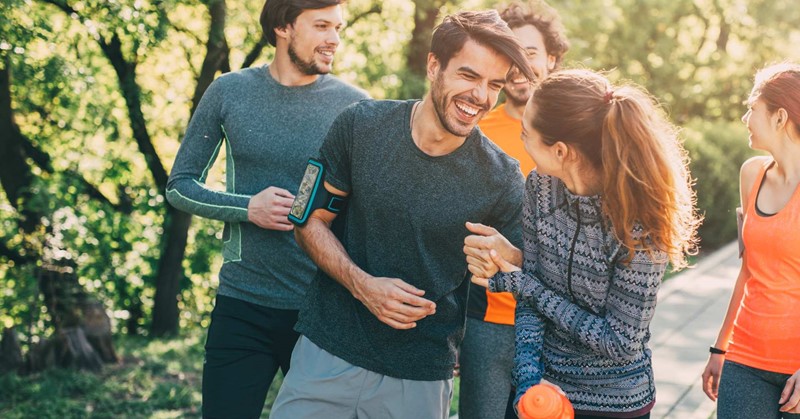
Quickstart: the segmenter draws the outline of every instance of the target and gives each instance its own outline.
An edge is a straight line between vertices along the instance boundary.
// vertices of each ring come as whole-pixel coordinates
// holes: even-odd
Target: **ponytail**
[[[628,249],[628,261],[632,258],[634,249],[640,248],[665,251],[675,269],[686,266],[685,255],[694,252],[696,245],[695,234],[699,221],[694,211],[695,200],[688,168],[688,157],[678,138],[677,129],[668,122],[665,115],[650,96],[635,87],[627,86],[606,94],[609,109],[603,121],[601,133],[603,172],[603,209],[610,219],[615,233]],[[643,236],[634,236],[634,227],[637,222],[643,227]]]
[[[559,140],[577,149],[586,162],[601,172],[603,177],[603,209],[617,237],[628,250],[628,262],[636,249],[665,252],[675,269],[686,266],[686,255],[696,252],[696,230],[701,222],[695,211],[695,198],[688,169],[688,157],[678,138],[677,131],[657,104],[646,92],[636,86],[625,86],[613,89],[605,77],[587,70],[565,70],[556,72],[545,78],[533,94],[532,104],[536,111],[529,122],[541,135],[541,140],[550,146]]]

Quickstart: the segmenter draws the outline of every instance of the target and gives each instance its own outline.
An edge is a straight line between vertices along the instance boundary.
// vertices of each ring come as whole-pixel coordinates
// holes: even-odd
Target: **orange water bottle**
[[[518,404],[518,412],[521,419],[574,419],[574,411],[571,404],[568,399],[555,388],[551,386],[543,384],[539,384],[529,388],[521,398]]]

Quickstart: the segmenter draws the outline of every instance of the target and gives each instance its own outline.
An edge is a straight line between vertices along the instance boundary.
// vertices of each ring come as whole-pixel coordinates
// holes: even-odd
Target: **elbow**
[[[177,192],[172,184],[172,182],[168,182],[166,190],[166,199],[169,204],[178,209],[181,209],[179,204],[180,200]]]

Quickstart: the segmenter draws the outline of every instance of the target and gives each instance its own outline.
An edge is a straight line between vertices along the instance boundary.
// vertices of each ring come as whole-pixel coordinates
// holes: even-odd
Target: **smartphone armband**
[[[289,221],[296,225],[301,226],[305,224],[312,213],[316,210],[321,208],[337,214],[342,211],[346,204],[346,197],[334,194],[325,189],[324,185],[325,173],[325,169],[322,163],[310,157],[307,166],[297,193],[294,200],[288,217]]]

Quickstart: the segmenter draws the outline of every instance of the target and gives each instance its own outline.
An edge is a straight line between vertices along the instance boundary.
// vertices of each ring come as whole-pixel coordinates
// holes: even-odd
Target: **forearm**
[[[295,228],[295,237],[298,244],[309,256],[319,268],[351,292],[355,297],[359,299],[359,286],[371,276],[353,262],[339,240],[330,229],[329,222],[316,217],[312,215],[304,226]]]
[[[545,320],[531,307],[525,304],[518,304],[515,314],[515,330],[516,334],[514,367],[512,371],[512,379],[516,389],[515,405],[527,389],[537,384],[542,380],[544,372],[543,365],[541,358],[544,338]]]
[[[595,352],[611,359],[620,361],[629,360],[639,356],[654,312],[660,275],[656,272],[616,280],[622,283],[626,281],[639,281],[639,283],[627,283],[623,290],[623,284],[611,283],[607,299],[605,313],[601,315],[596,314],[544,285],[535,277],[528,275],[522,285],[519,298],[536,308],[544,316],[552,322],[554,326],[569,333],[573,338],[590,348]],[[637,292],[630,292],[628,288],[636,288]]]
[[[171,205],[180,210],[206,218],[230,222],[243,222],[248,221],[248,212],[247,207],[251,197],[247,195],[230,193],[208,189],[196,179],[189,177],[171,177],[167,189],[167,199]]]
[[[726,351],[733,331],[733,325],[741,304],[744,294],[744,286],[749,276],[745,267],[743,266],[737,278],[725,316],[717,338],[713,346]]]

